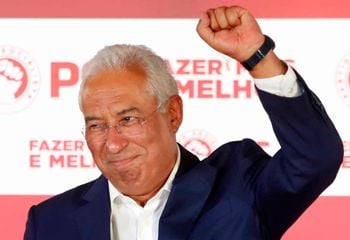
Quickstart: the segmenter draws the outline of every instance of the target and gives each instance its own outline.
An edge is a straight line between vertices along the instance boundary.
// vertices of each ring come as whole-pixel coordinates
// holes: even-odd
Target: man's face
[[[154,195],[165,182],[176,161],[177,153],[175,134],[182,121],[182,103],[179,96],[173,96],[164,104],[166,112],[159,112],[157,108],[159,104],[156,98],[147,91],[147,83],[143,72],[136,69],[130,70],[107,70],[87,79],[82,97],[82,110],[87,126],[114,126],[126,122],[132,119],[147,119],[138,122],[131,128],[138,128],[135,132],[124,131],[125,127],[115,128],[111,127],[106,129],[102,137],[95,138],[86,131],[87,143],[96,164],[101,171],[113,184],[118,190],[126,195],[132,196]]]

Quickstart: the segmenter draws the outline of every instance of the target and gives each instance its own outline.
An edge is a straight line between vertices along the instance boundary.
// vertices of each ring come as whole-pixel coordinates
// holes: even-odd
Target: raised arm
[[[322,104],[315,94],[311,91],[301,77],[290,69],[288,72],[292,71],[298,86],[301,90],[298,94],[288,97],[279,96],[268,91],[262,91],[258,89],[260,99],[270,119],[281,148],[272,158],[261,159],[260,155],[256,153],[256,168],[251,167],[249,173],[255,179],[251,186],[255,201],[255,205],[266,236],[270,239],[279,239],[286,230],[302,213],[333,181],[339,169],[343,156],[343,149],[341,140],[332,122],[329,118]],[[253,56],[263,45],[265,37],[253,16],[245,9],[238,6],[213,8],[204,13],[197,26],[197,30],[201,38],[210,46],[216,50],[242,63]],[[287,71],[287,65],[277,57],[271,48],[249,72],[253,78],[259,78],[270,79],[276,76],[283,76]],[[284,81],[283,77],[279,80]]]

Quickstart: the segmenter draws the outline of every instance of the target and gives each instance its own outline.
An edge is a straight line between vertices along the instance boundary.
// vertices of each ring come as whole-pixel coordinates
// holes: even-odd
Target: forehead
[[[134,69],[110,70],[102,71],[86,80],[82,94],[82,103],[83,109],[94,106],[94,107],[119,104],[128,105],[136,104],[147,101],[151,98],[154,98],[148,90],[148,85],[145,73],[136,68]]]
[[[128,87],[129,88],[135,87],[139,88],[146,87],[147,81],[145,72],[139,68],[134,67],[130,67],[126,69],[106,69],[98,72],[87,79],[84,86],[84,91],[94,91],[103,89]]]

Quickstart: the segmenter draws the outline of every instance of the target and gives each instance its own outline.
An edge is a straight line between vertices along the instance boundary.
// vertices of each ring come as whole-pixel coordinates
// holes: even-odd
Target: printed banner
[[[85,62],[104,46],[119,43],[143,44],[149,47],[165,59],[177,81],[184,104],[184,121],[178,133],[177,140],[202,159],[225,142],[247,138],[255,139],[269,154],[273,154],[280,148],[266,114],[259,101],[250,75],[239,63],[211,49],[196,35],[195,28],[198,21],[193,18],[135,18],[131,19],[103,18],[34,18],[35,8],[28,9],[29,18],[19,18],[24,12],[17,11],[4,12],[5,7],[0,14],[11,18],[0,18],[1,35],[0,42],[0,144],[1,151],[0,185],[0,239],[22,239],[26,215],[30,205],[95,178],[100,174],[93,161],[81,133],[83,118],[78,106],[78,94],[81,70]],[[349,215],[350,191],[348,184],[350,180],[350,36],[347,32],[350,28],[350,19],[300,18],[271,19],[259,18],[262,30],[276,41],[276,53],[298,70],[309,86],[320,97],[339,132],[344,144],[345,156],[337,178],[310,210],[314,215],[305,214],[283,239],[290,239],[346,239],[345,227],[335,235],[335,227],[345,222],[345,217]],[[319,225],[315,234],[310,223],[319,214]],[[199,9],[195,1],[191,1],[193,9]],[[86,12],[81,17],[93,17]],[[332,211],[339,214],[333,218]]]

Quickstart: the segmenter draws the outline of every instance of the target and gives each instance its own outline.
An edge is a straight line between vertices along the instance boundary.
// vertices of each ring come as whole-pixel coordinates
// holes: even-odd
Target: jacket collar
[[[81,239],[86,240],[94,240],[98,239],[105,240],[110,239],[110,206],[108,190],[108,186],[107,179],[101,175],[93,184],[87,192],[86,192],[78,203],[79,207],[76,211],[76,222],[81,235]]]
[[[168,200],[159,222],[159,240],[176,239],[185,239],[190,232],[211,190],[216,174],[216,169],[206,164],[197,164],[200,162],[198,158],[180,145],[181,160],[179,168],[176,174]],[[83,196],[78,203],[78,207],[76,211],[76,221],[81,235],[81,239],[86,240],[93,240],[98,239],[105,240],[110,239],[110,204],[108,186],[107,180],[104,176],[100,176],[93,184]]]
[[[174,239],[186,239],[201,211],[208,197],[214,182],[216,174],[216,169],[206,164],[199,164],[199,159],[181,146],[180,145],[181,157],[180,167],[174,180],[171,192],[159,223],[159,240]]]

